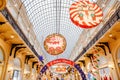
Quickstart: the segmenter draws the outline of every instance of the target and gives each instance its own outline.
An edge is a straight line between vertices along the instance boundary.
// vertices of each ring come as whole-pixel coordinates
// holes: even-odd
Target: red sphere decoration
[[[78,1],[80,2],[76,2],[71,5],[70,10],[70,18],[73,23],[77,26],[83,28],[91,28],[96,27],[99,23],[100,25],[101,20],[102,22],[103,13],[100,7],[97,6],[97,4],[89,2],[90,1]]]
[[[63,53],[66,47],[66,41],[64,37],[60,34],[54,34],[47,36],[44,42],[44,47],[47,52],[52,55],[57,55]]]

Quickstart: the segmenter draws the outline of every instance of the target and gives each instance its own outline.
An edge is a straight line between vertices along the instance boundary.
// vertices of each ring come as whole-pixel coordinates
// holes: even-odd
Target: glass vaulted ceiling
[[[77,27],[71,22],[69,14],[69,8],[73,2],[78,1],[76,0],[22,0],[23,3],[26,9],[27,14],[33,26],[34,31],[38,40],[40,45],[41,45],[43,54],[45,54],[46,57],[48,62],[55,59],[60,58],[65,58],[69,59],[70,56],[72,51],[75,46],[78,39],[83,29]],[[43,43],[46,37],[47,36],[51,34],[53,34],[54,33],[59,33],[61,34],[66,38],[67,44],[66,50],[61,54],[57,56],[53,56],[48,54],[44,49],[44,47]]]

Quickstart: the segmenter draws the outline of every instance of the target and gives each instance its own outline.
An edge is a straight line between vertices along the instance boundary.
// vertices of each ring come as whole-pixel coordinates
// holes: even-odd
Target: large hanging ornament
[[[4,9],[7,3],[7,0],[0,0],[0,10]]]
[[[101,9],[100,6],[99,8],[97,4],[87,1],[78,1],[80,2],[76,2],[71,5],[70,10],[70,18],[71,20],[76,26],[84,28],[91,28],[96,27],[99,23],[100,25],[100,23],[102,20],[103,14]]]
[[[54,34],[47,36],[44,42],[44,47],[47,52],[52,55],[56,55],[60,54],[64,52],[66,47],[66,39],[60,34]]]

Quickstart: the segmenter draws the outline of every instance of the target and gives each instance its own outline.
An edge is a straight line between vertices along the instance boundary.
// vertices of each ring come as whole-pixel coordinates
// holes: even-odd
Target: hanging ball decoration
[[[70,18],[73,23],[77,26],[83,28],[91,28],[96,27],[99,23],[100,25],[101,20],[102,22],[103,13],[100,7],[98,7],[98,5],[94,3],[87,1],[78,1],[80,2],[76,2],[71,5],[70,10]]]
[[[7,1],[8,0],[0,0],[0,10],[2,10],[6,7]]]
[[[44,47],[47,52],[52,55],[56,55],[60,54],[64,52],[66,48],[66,39],[60,34],[50,34],[52,35],[48,35],[45,40],[44,43]]]
[[[43,56],[40,56],[38,57],[40,61],[43,61],[43,59],[44,61]]]

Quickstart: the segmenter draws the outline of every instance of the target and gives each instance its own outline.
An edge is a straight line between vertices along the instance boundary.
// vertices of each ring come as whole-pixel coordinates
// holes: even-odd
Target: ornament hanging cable
[[[56,29],[57,29],[57,32],[55,33],[60,34],[60,19],[61,19],[61,0],[58,0],[58,3],[57,0],[56,0],[56,18],[57,18],[57,20],[56,20]],[[58,55],[56,56],[58,60]],[[57,4],[59,4],[57,5]],[[57,14],[57,13],[59,13]],[[58,19],[59,19],[59,20]],[[58,20],[58,21],[57,21]]]
[[[60,32],[60,26],[61,14],[61,0],[59,0],[60,4],[59,2],[59,22],[58,31],[58,35]]]
[[[57,32],[57,0],[56,1],[56,34]]]

